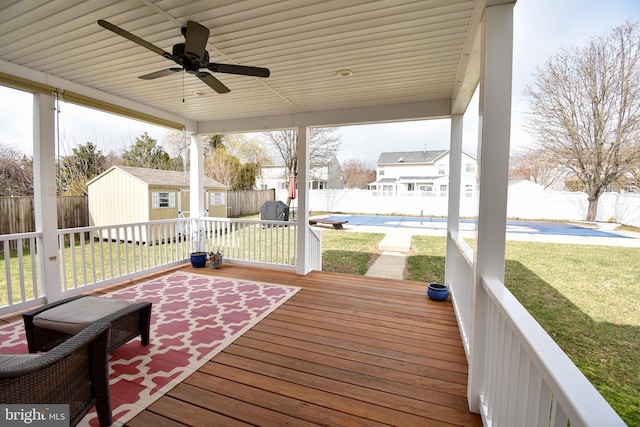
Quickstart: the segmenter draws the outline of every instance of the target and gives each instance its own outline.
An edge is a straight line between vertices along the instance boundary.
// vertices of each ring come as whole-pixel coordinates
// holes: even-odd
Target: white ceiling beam
[[[17,77],[19,81],[27,84],[17,84],[14,88],[26,90],[30,82],[35,86],[48,86],[61,91],[63,100],[65,91],[72,92],[80,95],[88,100],[98,102],[89,102],[91,108],[95,108],[112,113],[138,119],[142,116],[148,116],[150,122],[161,125],[165,122],[171,122],[183,125],[189,134],[196,131],[198,125],[195,121],[143,104],[92,88],[51,75],[2,60],[0,60],[0,72]],[[140,114],[136,117],[126,115],[126,109]],[[99,108],[100,104],[105,108]],[[110,106],[117,107],[112,109]]]
[[[279,129],[295,128],[301,126],[326,127],[387,122],[450,118],[451,102],[448,98],[441,100],[383,105],[355,108],[308,112],[302,113],[244,118],[229,120],[198,122],[198,134],[222,134],[248,132],[258,132]]]

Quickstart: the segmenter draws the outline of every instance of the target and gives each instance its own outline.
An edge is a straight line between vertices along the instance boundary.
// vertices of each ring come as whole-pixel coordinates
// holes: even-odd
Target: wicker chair
[[[106,323],[94,323],[73,337],[46,353],[40,354],[26,354],[18,355],[0,354],[0,402],[4,404],[69,404],[70,425],[75,426],[89,411],[95,405],[100,425],[110,426],[113,422],[110,399],[107,358],[108,359],[107,347],[110,325]]]

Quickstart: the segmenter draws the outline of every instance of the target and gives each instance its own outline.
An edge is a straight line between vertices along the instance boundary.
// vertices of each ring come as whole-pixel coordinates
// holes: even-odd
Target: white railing
[[[2,267],[0,271],[5,270],[0,279],[0,315],[29,308],[43,303],[45,299],[39,267],[42,263],[37,248],[37,239],[41,238],[41,233],[27,233],[0,235],[0,259]]]
[[[473,290],[474,277],[473,264],[473,249],[457,234],[448,233],[447,238],[447,248],[446,261],[447,265],[446,284],[449,288],[465,351],[468,359],[470,358],[470,335],[472,320]]]
[[[64,297],[182,264],[188,260],[191,252],[198,250],[223,252],[225,262],[234,262],[290,269],[295,269],[297,258],[297,223],[293,222],[208,218],[186,218],[95,227],[86,227],[58,230],[58,252],[61,292]],[[42,237],[41,233],[23,233],[11,235],[0,235],[0,314],[11,313],[44,303],[46,298],[45,280],[40,277],[39,265],[44,265],[37,250],[37,243]]]
[[[307,237],[307,258],[309,262],[309,266],[310,270],[315,270],[322,271],[322,235],[320,230],[314,230],[313,228],[307,227],[308,232]]]
[[[499,280],[485,278],[476,292],[485,294],[476,296],[475,301],[488,301],[484,304],[474,302],[473,257],[471,248],[455,235],[449,234],[447,244],[447,280],[469,364],[483,373],[479,392],[480,410],[485,426],[511,426],[518,425],[551,427],[556,426],[624,426],[625,424],[594,387],[553,340]],[[473,341],[482,343],[482,348],[473,349],[469,340],[474,332],[486,330],[486,336]],[[486,319],[486,325],[474,325],[474,319]],[[484,366],[473,366],[476,361],[483,361]],[[479,310],[482,315],[473,315]]]
[[[160,270],[181,263],[188,259],[191,251],[190,230],[193,222],[188,219],[167,220],[107,226],[84,227],[58,230],[59,263],[62,292],[64,296],[97,287]]]
[[[480,399],[484,425],[499,426],[511,426],[520,424],[526,419],[526,425],[537,426],[605,426],[612,427],[626,425],[622,420],[569,358],[498,279],[484,279],[481,288],[488,295],[485,375],[486,381]]]
[[[295,268],[297,261],[297,234],[298,230],[297,223],[292,221],[250,220],[206,217],[200,219],[200,228],[203,232],[201,249],[207,252],[222,252],[224,261],[239,262],[246,264],[283,268]]]

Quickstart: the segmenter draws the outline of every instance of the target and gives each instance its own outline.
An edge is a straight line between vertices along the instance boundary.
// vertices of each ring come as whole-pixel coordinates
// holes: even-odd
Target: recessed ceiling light
[[[195,95],[200,96],[204,96],[205,94],[205,92],[201,90],[194,90],[192,93]]]
[[[351,70],[347,69],[341,69],[343,70],[339,70],[336,72],[336,76],[341,77],[349,77],[353,75],[353,73]]]

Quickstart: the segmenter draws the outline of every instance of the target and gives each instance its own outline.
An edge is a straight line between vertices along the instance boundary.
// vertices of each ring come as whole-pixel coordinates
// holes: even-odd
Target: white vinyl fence
[[[311,211],[374,214],[402,214],[416,216],[446,217],[448,208],[448,193],[423,193],[417,192],[393,195],[380,195],[368,190],[309,190],[309,206]],[[539,191],[509,191],[507,216],[511,218],[550,220],[581,221],[586,218],[588,203],[586,194],[577,192]],[[597,221],[605,222],[610,221],[640,227],[640,195],[628,193],[604,193],[599,200]],[[477,213],[477,198],[462,194],[460,208],[460,217],[475,217]],[[276,190],[276,200],[287,200],[287,190]]]

